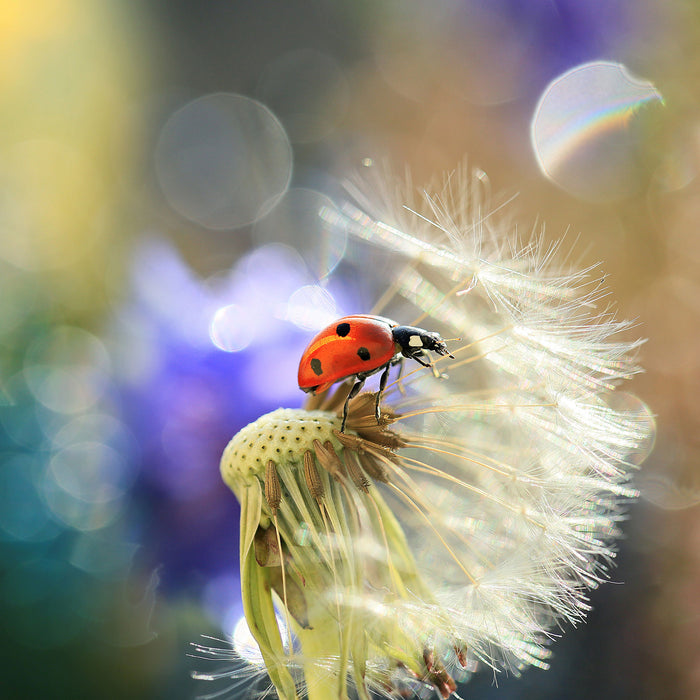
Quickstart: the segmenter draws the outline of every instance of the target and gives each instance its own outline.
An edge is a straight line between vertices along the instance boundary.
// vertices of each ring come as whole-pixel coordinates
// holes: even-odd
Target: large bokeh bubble
[[[25,353],[24,376],[28,388],[38,402],[52,411],[63,414],[76,414],[91,408],[97,403],[105,388],[110,361],[106,348],[97,337],[78,327],[58,326],[36,337]]]
[[[155,157],[157,177],[170,206],[182,216],[204,227],[217,230],[236,229],[254,222],[271,210],[288,187],[292,172],[292,150],[285,130],[270,110],[259,102],[243,95],[216,93],[196,99],[175,112],[164,125],[157,144]]]
[[[531,140],[537,161],[543,173],[557,185],[575,196],[591,201],[611,201],[633,194],[639,185],[637,176],[642,136],[636,127],[634,117],[639,114],[642,106],[650,102],[661,102],[661,95],[651,83],[632,77],[623,65],[613,62],[592,62],[575,67],[557,78],[547,86],[536,107],[531,125]]]

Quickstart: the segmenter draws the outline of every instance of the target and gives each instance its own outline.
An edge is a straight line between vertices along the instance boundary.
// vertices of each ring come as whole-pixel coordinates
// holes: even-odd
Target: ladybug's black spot
[[[357,355],[364,361],[366,361],[370,359],[370,353],[368,349],[366,347],[362,346],[357,351]]]
[[[336,327],[336,331],[337,335],[341,337],[345,337],[349,334],[350,330],[350,324],[346,322],[342,322]]]
[[[319,377],[323,372],[321,361],[317,358],[313,358],[310,363],[311,368],[314,373]]]

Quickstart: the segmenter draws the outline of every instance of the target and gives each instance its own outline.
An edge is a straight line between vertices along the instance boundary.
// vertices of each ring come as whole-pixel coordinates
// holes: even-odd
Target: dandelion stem
[[[302,664],[304,668],[304,676],[306,684],[306,700],[347,700],[345,677],[337,664],[339,655],[339,649],[333,641],[336,637],[336,622],[323,614],[310,618],[310,628],[306,630],[300,630],[299,635],[302,652]]]
[[[340,600],[340,585],[333,548],[333,544],[330,548],[330,561],[333,580],[335,605],[337,618],[336,619],[338,642],[340,649],[340,664],[339,675],[343,678],[347,670],[348,652],[348,641],[347,636],[350,629],[344,628],[341,623],[342,619]],[[325,503],[320,502],[319,507],[324,524],[327,539],[329,543],[332,543],[332,539],[330,527],[326,513],[326,508]]]

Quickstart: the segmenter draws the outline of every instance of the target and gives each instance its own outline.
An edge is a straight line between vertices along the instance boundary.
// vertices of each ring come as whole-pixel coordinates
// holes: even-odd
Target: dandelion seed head
[[[241,430],[228,445],[221,462],[222,478],[235,492],[253,477],[264,478],[266,464],[270,460],[288,465],[297,465],[301,463],[305,452],[314,449],[314,440],[329,441],[338,449],[342,449],[333,432],[340,429],[341,420],[333,414],[323,411],[308,411],[297,409],[279,409],[261,417]]]
[[[630,476],[653,444],[653,416],[641,401],[616,389],[639,370],[635,360],[640,342],[618,340],[631,326],[600,304],[605,291],[594,270],[569,271],[557,246],[544,247],[540,236],[525,242],[513,234],[507,217],[483,199],[491,186],[477,173],[473,185],[465,169],[454,172],[443,187],[423,190],[423,203],[371,164],[369,184],[349,186],[356,202],[321,213],[329,225],[341,227],[358,243],[391,252],[394,265],[386,272],[388,289],[373,311],[459,339],[450,344],[451,357],[433,358],[434,368],[406,367],[400,378],[392,374],[382,398],[380,422],[374,414],[375,392],[367,391],[349,400],[346,431],[340,433],[342,408],[350,390],[348,382],[310,399],[303,410],[280,409],[257,420],[234,437],[222,457],[222,476],[241,501],[241,577],[246,614],[277,693],[285,700],[307,694],[310,700],[344,696],[348,684],[365,700],[373,690],[389,698],[430,692],[447,699],[456,690],[455,681],[481,667],[518,674],[528,666],[548,667],[551,641],[570,625],[581,623],[588,611],[587,593],[608,578],[626,502],[637,495]],[[284,611],[294,645],[284,641],[273,612],[274,604]]]

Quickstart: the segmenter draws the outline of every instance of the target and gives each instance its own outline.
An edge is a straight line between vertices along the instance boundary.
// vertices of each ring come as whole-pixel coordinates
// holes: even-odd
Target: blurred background
[[[312,329],[333,316],[369,309],[383,282],[354,275],[343,234],[323,228],[316,211],[340,195],[345,176],[386,159],[411,171],[417,184],[454,167],[463,159],[483,170],[482,189],[513,208],[522,236],[545,225],[546,238],[567,237],[581,266],[601,260],[621,316],[639,318],[645,369],[632,386],[658,417],[657,447],[638,479],[643,498],[632,508],[613,584],[594,592],[590,621],[555,644],[551,671],[530,670],[520,680],[477,675],[460,693],[468,698],[698,698],[700,691],[700,7],[694,0],[403,0],[238,1],[8,0],[0,7],[0,622],[0,695],[4,698],[190,698],[226,687],[190,678],[212,668],[188,655],[200,635],[230,636],[241,616],[237,570],[238,504],[219,480],[218,457],[232,434],[265,411],[301,404],[295,366]]]

